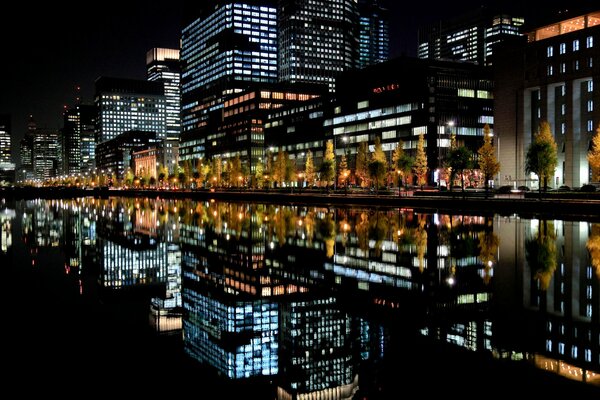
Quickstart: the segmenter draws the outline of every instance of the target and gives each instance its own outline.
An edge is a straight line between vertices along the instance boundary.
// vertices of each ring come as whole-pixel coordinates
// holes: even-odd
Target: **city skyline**
[[[27,17],[26,24],[35,40],[15,39],[12,31],[2,28],[2,37],[9,38],[4,45],[14,61],[3,66],[2,81],[3,95],[0,99],[0,112],[11,114],[13,160],[17,161],[18,145],[25,131],[28,116],[32,115],[40,127],[60,128],[64,106],[72,106],[80,99],[87,104],[93,101],[94,80],[100,76],[110,76],[137,79],[143,79],[146,72],[144,59],[147,51],[155,47],[178,48],[184,16],[183,0],[177,0],[168,8],[155,9],[141,6],[137,1],[122,5],[109,1],[104,8],[88,15],[72,7],[62,10],[51,19],[44,17],[50,13],[49,6],[42,5],[33,11],[14,9]],[[494,2],[481,0],[463,2],[459,5],[445,5],[430,11],[424,4],[413,10],[404,10],[401,5],[393,1],[383,2],[390,10],[390,57],[394,58],[403,54],[416,57],[417,35],[418,26],[460,14],[479,5],[488,5]],[[516,6],[516,2],[509,2],[506,7],[515,7],[526,16],[530,14],[524,5]],[[38,63],[42,63],[44,73],[35,73],[38,69]]]

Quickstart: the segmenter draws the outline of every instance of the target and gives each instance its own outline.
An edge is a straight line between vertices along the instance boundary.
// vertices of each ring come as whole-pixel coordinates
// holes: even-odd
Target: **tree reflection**
[[[369,221],[369,225],[368,232],[369,240],[373,240],[375,242],[374,249],[374,255],[380,258],[382,249],[383,242],[387,235],[389,228],[388,220],[386,216],[383,212],[379,211],[375,211],[374,215],[372,215]]]
[[[591,265],[592,265],[596,272],[598,279],[600,279],[600,224],[592,224],[591,231],[589,238],[587,242],[586,246],[589,252]]]
[[[421,274],[424,270],[425,266],[425,256],[427,248],[427,242],[428,236],[426,228],[426,216],[421,213],[418,217],[418,224],[414,231],[414,241],[416,246],[417,252],[418,267]]]
[[[483,278],[485,285],[489,284],[491,279],[494,265],[496,261],[496,256],[500,241],[498,237],[493,231],[493,221],[491,217],[486,217],[485,227],[484,231],[480,232],[478,236],[479,240],[479,258],[484,267],[484,274]]]
[[[557,265],[556,248],[556,235],[554,231],[553,223],[546,220],[541,220],[537,232],[533,238],[528,238],[525,243],[526,259],[532,271],[535,271],[534,279],[539,281],[540,288],[544,291],[548,289],[553,275]]]
[[[333,213],[327,213],[324,218],[319,221],[319,233],[321,238],[324,242],[326,250],[326,257],[329,258],[333,257],[334,253],[334,249],[336,232],[336,228]]]

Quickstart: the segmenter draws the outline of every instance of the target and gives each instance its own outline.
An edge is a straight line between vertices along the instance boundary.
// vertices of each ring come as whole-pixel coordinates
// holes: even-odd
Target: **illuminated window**
[[[587,132],[592,132],[593,130],[593,122],[592,120],[588,120],[587,123]]]
[[[547,74],[548,76],[552,76],[553,74],[553,66],[551,65],[550,64],[547,68]]]
[[[587,89],[588,93],[592,93],[593,91],[593,80],[591,80],[587,82]]]
[[[579,40],[577,39],[573,41],[573,51],[578,51],[579,49]]]
[[[587,36],[586,43],[586,47],[588,48],[592,48],[594,43],[593,42],[593,36],[589,36],[588,38]]]
[[[559,53],[561,54],[565,54],[566,52],[566,45],[565,43],[561,43],[559,47]]]
[[[587,103],[587,111],[589,112],[593,112],[593,100],[588,100]]]
[[[548,46],[547,49],[547,56],[548,58],[553,56],[553,46]]]

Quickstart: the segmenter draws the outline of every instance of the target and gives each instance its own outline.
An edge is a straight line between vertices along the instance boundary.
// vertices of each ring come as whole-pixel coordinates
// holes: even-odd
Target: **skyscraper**
[[[95,122],[97,114],[96,107],[92,105],[84,105],[80,104],[65,110],[63,115],[64,119],[63,138],[62,142],[63,150],[63,173],[68,174],[87,172],[91,170],[94,166],[95,156]]]
[[[153,48],[146,54],[147,76],[148,81],[163,82],[166,105],[166,137],[169,139],[178,139],[181,132],[181,84],[180,80],[181,74],[181,70],[179,54],[179,50],[175,49],[159,48]]]
[[[26,180],[34,178],[33,171],[33,153],[34,139],[37,129],[37,125],[31,114],[30,114],[27,125],[27,130],[25,133],[23,138],[20,143],[20,153],[19,155],[20,159],[19,180]]]
[[[247,88],[253,84],[277,81],[277,17],[273,1],[247,0],[245,1],[212,1],[201,9],[198,17],[194,19],[183,29],[181,57],[184,67],[182,78],[182,116],[183,132],[208,125],[210,113],[218,115],[223,106],[223,100],[225,96]]]
[[[351,69],[357,66],[358,42],[358,13],[356,0],[280,0],[279,5],[279,76],[281,81],[292,82],[320,83],[329,85],[330,91],[334,90],[335,77],[345,70]]]
[[[101,77],[96,80],[96,88],[95,103],[98,110],[98,116],[96,128],[96,144],[112,139],[127,131],[133,130],[155,132],[159,140],[165,139],[166,133],[166,110],[163,83],[117,78]]]
[[[509,38],[520,35],[520,29],[524,22],[524,18],[512,16],[504,12],[487,7],[482,7],[474,11],[456,18],[439,22],[419,29],[418,38],[418,57],[428,59],[441,59],[470,61],[482,65],[491,65],[491,57],[494,45]]]
[[[0,164],[4,164],[11,163],[11,120],[10,115],[6,114],[0,114]]]
[[[33,174],[35,179],[44,180],[57,176],[59,169],[60,158],[59,155],[59,134],[58,130],[50,129],[36,129],[33,139],[32,164],[33,168]]]
[[[359,31],[358,38],[359,42],[358,63],[358,68],[363,68],[373,64],[385,61],[389,59],[389,19],[388,10],[381,6],[381,0],[359,0]]]

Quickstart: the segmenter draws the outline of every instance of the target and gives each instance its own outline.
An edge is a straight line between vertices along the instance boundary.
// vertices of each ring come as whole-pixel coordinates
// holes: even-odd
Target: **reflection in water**
[[[183,332],[183,348],[190,357],[210,366],[226,379],[234,380],[256,379],[273,383],[277,399],[325,398],[346,400],[378,389],[372,382],[393,345],[411,347],[416,339],[477,353],[483,357],[515,360],[576,380],[599,384],[600,346],[599,227],[584,221],[527,220],[516,217],[453,215],[420,212],[410,209],[376,209],[288,206],[234,203],[112,198],[103,200],[90,199],[21,202],[12,206],[2,204],[2,252],[11,251],[11,237],[21,237],[34,261],[39,248],[60,246],[67,258],[66,273],[95,279],[78,279],[81,293],[98,283],[102,297],[125,292],[150,291],[150,323],[159,332]],[[21,231],[16,233],[10,221],[19,217]],[[397,339],[399,320],[402,330],[403,342]]]

